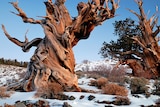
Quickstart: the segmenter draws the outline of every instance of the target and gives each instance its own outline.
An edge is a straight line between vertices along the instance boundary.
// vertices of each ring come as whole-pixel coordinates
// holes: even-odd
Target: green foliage
[[[113,23],[114,29],[114,34],[120,37],[115,41],[110,41],[110,43],[108,43],[104,42],[102,47],[99,53],[104,57],[104,58],[109,56],[124,59],[134,58],[134,55],[132,54],[123,55],[123,52],[126,52],[131,50],[133,51],[140,52],[143,50],[135,43],[134,43],[132,39],[131,38],[131,37],[136,36],[141,36],[141,31],[138,25],[135,24],[135,21],[131,20],[133,19],[127,18],[125,20],[115,21],[115,23]]]
[[[9,65],[17,66],[22,67],[27,67],[28,63],[29,62],[24,62],[22,61],[20,62],[15,59],[15,60],[6,59],[2,58],[0,58],[0,64]]]
[[[148,91],[148,87],[146,86],[148,82],[148,80],[144,78],[135,77],[131,79],[131,85],[130,83],[131,93],[134,94],[141,94],[149,92]]]

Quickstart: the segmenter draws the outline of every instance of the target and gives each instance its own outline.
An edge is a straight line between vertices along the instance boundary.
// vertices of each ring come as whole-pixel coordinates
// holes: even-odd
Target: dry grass
[[[108,77],[107,77],[110,82],[115,82],[119,84],[124,84],[125,82],[125,77],[126,73],[124,68],[116,68],[112,69],[113,70],[109,73]]]
[[[127,98],[129,97],[116,97],[116,100],[112,103],[115,105],[121,106],[122,105],[130,105],[131,103],[129,99]]]
[[[12,93],[7,92],[7,91],[6,87],[2,87],[4,86],[0,87],[0,98],[3,98],[10,97],[10,94]]]
[[[97,79],[97,84],[98,88],[102,88],[103,87],[107,84],[108,84],[108,79],[103,77]]]
[[[125,88],[125,87],[120,86],[116,84],[110,83],[111,84],[106,84],[105,87],[102,88],[103,93],[105,94],[114,95],[123,96],[127,96],[128,94],[128,92]]]
[[[81,71],[77,71],[75,72],[76,74],[79,79],[83,77],[85,77],[85,75],[86,73]]]
[[[54,98],[54,96],[63,92],[62,86],[60,84],[53,82],[54,83],[50,83],[48,86],[48,87],[45,88],[45,87],[37,89],[37,92],[35,93],[35,97],[50,98]]]
[[[126,73],[125,70],[127,70],[123,67],[110,69],[104,65],[102,64],[103,65],[99,65],[94,68],[93,71],[86,72],[88,78],[92,78],[97,79],[101,77],[103,77],[107,78],[109,82],[115,82],[122,85],[125,83],[125,77]]]
[[[91,80],[89,85],[94,86],[95,86],[101,89],[103,87],[107,84],[108,84],[108,79],[103,77],[101,77],[96,80]]]
[[[88,85],[93,86],[97,86],[95,87],[99,86],[97,84],[97,80],[90,80],[90,84]]]

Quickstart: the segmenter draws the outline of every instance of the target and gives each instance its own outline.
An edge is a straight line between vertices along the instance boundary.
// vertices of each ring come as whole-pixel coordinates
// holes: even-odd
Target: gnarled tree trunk
[[[24,13],[22,9],[18,7],[18,2],[10,2],[18,12],[18,14],[11,12],[21,17],[24,22],[34,24],[39,24],[44,28],[45,38],[36,38],[29,42],[27,38],[22,42],[10,36],[5,29],[4,25],[1,26],[3,30],[8,39],[16,44],[21,47],[24,52],[27,52],[33,46],[37,47],[33,56],[31,57],[24,80],[17,84],[14,84],[8,87],[8,89],[15,89],[22,88],[26,91],[32,91],[36,89],[46,89],[50,91],[48,92],[54,93],[55,83],[64,91],[82,91],[78,86],[77,81],[77,77],[74,71],[75,63],[74,55],[72,49],[78,42],[78,41],[82,39],[86,39],[89,37],[90,33],[94,28],[95,26],[99,25],[104,21],[108,19],[113,18],[116,10],[118,8],[118,4],[113,1],[115,0],[109,0],[112,5],[111,10],[108,6],[109,2],[104,0],[94,0],[90,2],[86,3],[80,2],[77,7],[78,15],[75,19],[71,19],[71,18],[64,4],[66,0],[55,0],[55,4],[50,0],[43,3],[46,5],[46,16],[42,17],[42,20],[37,20],[30,18]]]
[[[143,6],[143,4],[142,0],[138,0],[136,1],[139,7],[140,13],[140,14],[137,13],[132,10],[129,9],[129,11],[136,15],[138,17],[139,21],[139,23],[142,35],[140,37],[140,35],[132,37],[132,38],[135,42],[136,43],[141,46],[142,50],[142,53],[136,54],[137,56],[141,58],[141,61],[135,60],[137,61],[130,60],[129,59],[128,64],[132,69],[133,67],[133,72],[137,75],[142,75],[142,76],[148,73],[149,73],[148,76],[150,76],[152,78],[159,77],[160,75],[160,48],[158,44],[159,40],[160,40],[158,36],[157,38],[159,31],[160,33],[160,26],[157,26],[158,18],[155,13],[151,18],[147,19],[147,16],[146,16],[142,6]],[[136,66],[140,65],[139,68],[135,68],[134,66],[136,65]],[[126,51],[127,55],[129,52],[127,53]],[[142,73],[143,71],[143,75]],[[155,28],[156,27],[158,28]]]

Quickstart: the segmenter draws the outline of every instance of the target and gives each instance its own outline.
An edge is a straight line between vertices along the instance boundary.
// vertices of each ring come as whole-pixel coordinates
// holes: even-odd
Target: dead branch
[[[14,43],[19,46],[22,47],[28,42],[28,40],[25,36],[25,40],[26,41],[22,42],[17,39],[10,36],[6,30],[4,25],[2,25],[2,29],[7,38]]]
[[[41,23],[41,20],[36,20],[32,18],[28,18],[24,11],[20,8],[18,6],[18,1],[16,2],[8,2],[13,5],[13,6],[18,12],[18,14],[17,14],[14,12],[11,13],[15,14],[16,14],[16,15],[21,17],[25,23],[39,24]]]

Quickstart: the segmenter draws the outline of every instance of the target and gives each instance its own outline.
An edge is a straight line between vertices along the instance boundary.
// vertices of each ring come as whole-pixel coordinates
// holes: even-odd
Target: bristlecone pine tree
[[[44,19],[38,20],[31,18],[27,17],[24,11],[19,7],[17,2],[11,2],[12,6],[19,12],[17,14],[13,12],[12,13],[20,16],[25,23],[37,24],[41,25],[44,30],[45,36],[44,38],[36,38],[30,41],[25,37],[25,41],[23,43],[17,39],[10,36],[3,25],[2,26],[4,33],[8,39],[17,45],[21,47],[24,52],[27,52],[33,46],[37,47],[34,54],[31,58],[28,66],[25,78],[19,83],[13,84],[7,87],[10,89],[14,89],[12,90],[22,89],[22,88],[26,91],[32,91],[40,88],[43,89],[47,89],[51,92],[54,91],[55,82],[62,87],[63,91],[81,91],[77,83],[77,77],[74,71],[75,63],[74,55],[72,49],[78,42],[78,41],[82,39],[86,39],[89,37],[90,33],[94,28],[95,26],[100,25],[106,20],[115,17],[115,12],[118,7],[118,1],[116,4],[114,0],[93,0],[86,3],[81,2],[77,5],[78,15],[76,18],[72,19],[69,13],[64,4],[66,0],[55,0],[54,4],[51,0],[49,0],[43,3],[46,5],[46,16],[42,17]]]
[[[109,53],[109,55],[116,56],[117,56],[121,59],[119,63],[120,64],[127,64],[132,68],[134,77],[135,76],[142,76],[148,78],[155,78],[160,76],[160,48],[158,43],[160,39],[158,36],[158,34],[160,31],[160,26],[157,26],[158,18],[156,15],[157,12],[151,17],[148,19],[144,11],[143,6],[143,1],[141,0],[136,0],[136,2],[139,8],[140,12],[140,14],[139,14],[134,11],[129,9],[130,12],[134,14],[138,17],[139,21],[138,25],[135,25],[134,21],[130,19],[127,19],[123,21],[116,22],[116,30],[115,32],[120,34],[120,38],[117,42],[111,41],[110,44],[105,43],[102,45],[104,45],[101,49],[100,53],[104,56],[106,55],[106,49]],[[121,36],[122,33],[123,36]],[[121,45],[122,47],[119,46]],[[123,46],[123,50],[122,48]]]

